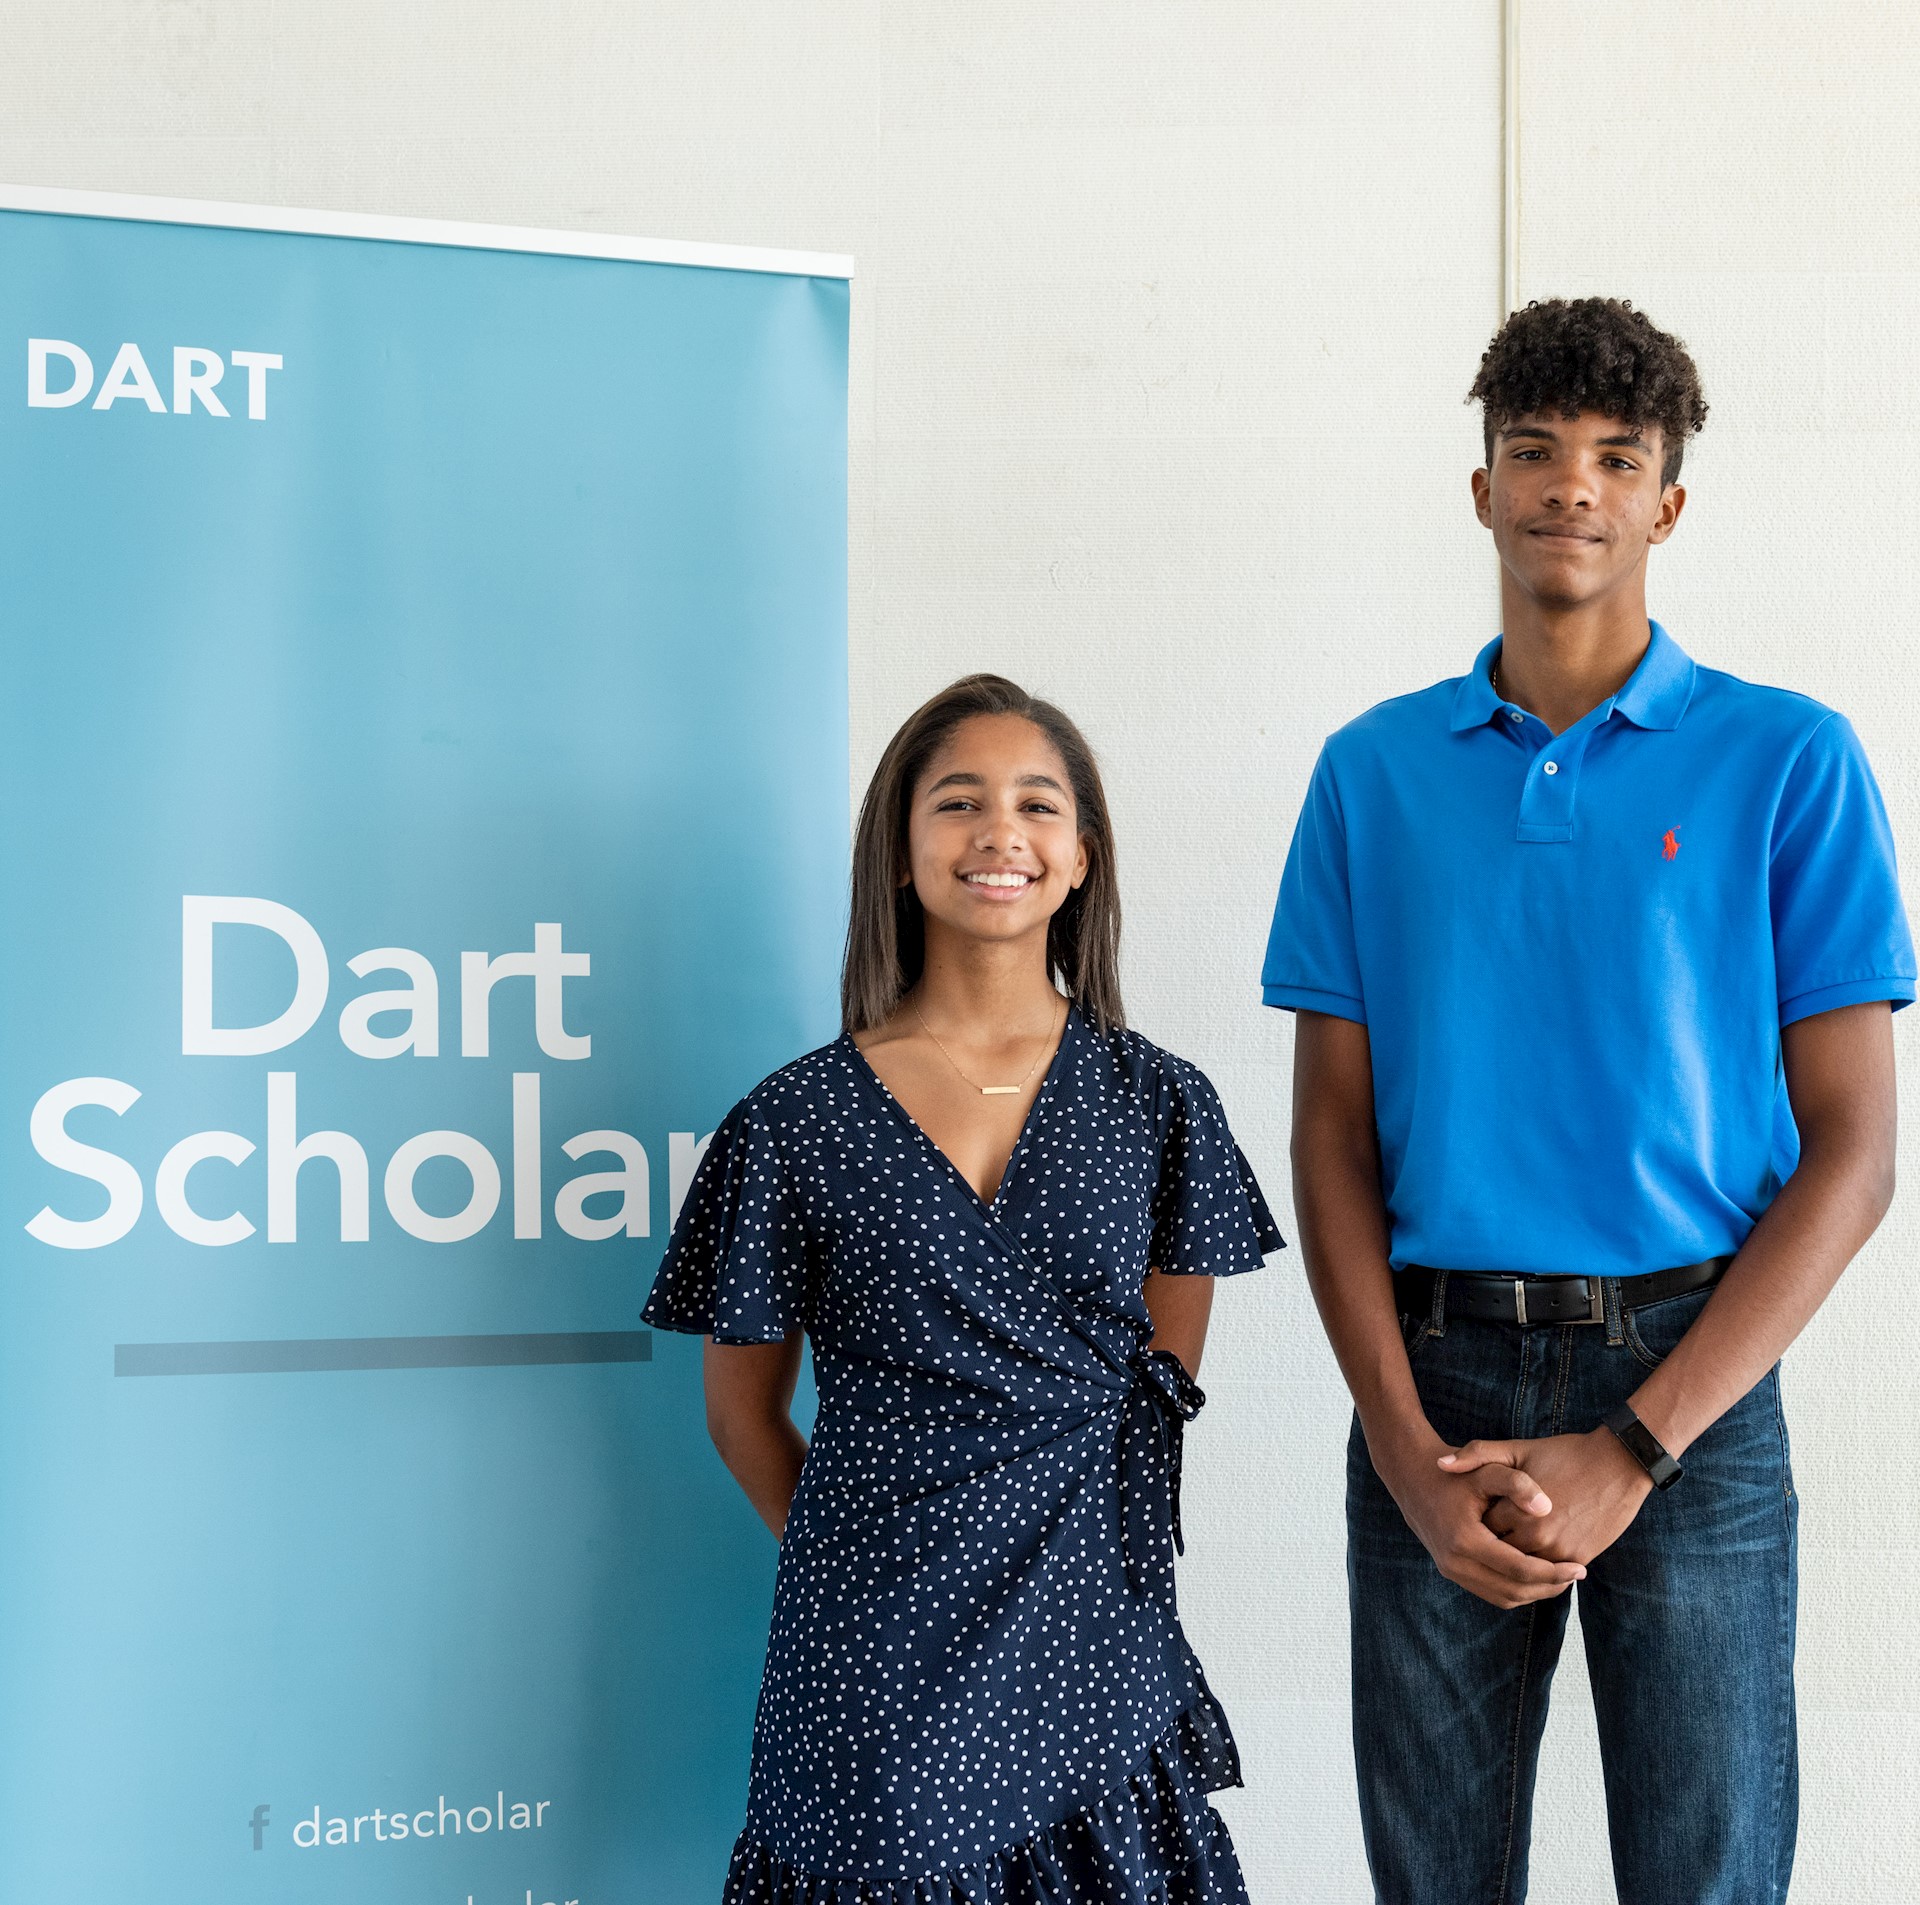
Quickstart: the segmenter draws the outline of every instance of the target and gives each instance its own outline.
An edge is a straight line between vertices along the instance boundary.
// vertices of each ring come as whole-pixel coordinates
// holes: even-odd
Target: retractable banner
[[[637,1314],[706,1134],[758,1077],[832,1034],[847,854],[845,261],[682,249],[674,263],[539,235],[319,221],[73,200],[0,212],[0,344],[16,365],[0,431],[0,627],[5,715],[0,1029],[0,1899],[155,1905],[627,1905],[715,1900],[739,1820],[775,1550],[705,1440],[697,1340],[649,1337]]]

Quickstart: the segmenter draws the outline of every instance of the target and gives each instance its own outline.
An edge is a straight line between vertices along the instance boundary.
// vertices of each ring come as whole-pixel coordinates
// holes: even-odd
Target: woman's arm
[[[777,1539],[782,1536],[792,1496],[808,1446],[790,1416],[802,1356],[803,1336],[797,1331],[781,1343],[734,1345],[705,1340],[703,1370],[708,1431],[726,1466]]]
[[[1149,1349],[1171,1351],[1193,1377],[1197,1378],[1209,1320],[1214,1278],[1201,1275],[1168,1276],[1150,1268],[1145,1281],[1144,1298],[1154,1327]]]

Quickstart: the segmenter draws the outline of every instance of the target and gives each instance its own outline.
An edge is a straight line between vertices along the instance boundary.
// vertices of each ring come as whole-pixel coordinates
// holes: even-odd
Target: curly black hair
[[[1697,368],[1681,340],[1660,330],[1628,301],[1607,298],[1535,300],[1510,315],[1489,344],[1466,400],[1484,405],[1485,453],[1491,467],[1497,430],[1518,417],[1555,411],[1569,419],[1588,409],[1637,427],[1659,426],[1663,448],[1662,486],[1678,479],[1686,440],[1699,431],[1708,415]]]

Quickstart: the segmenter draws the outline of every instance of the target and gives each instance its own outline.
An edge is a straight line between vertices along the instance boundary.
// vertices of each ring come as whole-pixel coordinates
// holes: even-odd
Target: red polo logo
[[[1680,843],[1677,837],[1678,828],[1666,830],[1662,838],[1662,852],[1664,860],[1671,861],[1676,858],[1680,850]]]

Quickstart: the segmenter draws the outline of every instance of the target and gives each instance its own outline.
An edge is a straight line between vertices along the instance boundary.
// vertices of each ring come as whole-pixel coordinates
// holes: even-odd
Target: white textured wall
[[[1366,702],[1460,669],[1494,628],[1491,558],[1466,504],[1477,430],[1460,399],[1498,312],[1498,0],[952,0],[695,0],[292,5],[289,0],[8,0],[0,76],[0,179],[856,252],[851,628],[857,775],[914,702],[965,668],[995,666],[1064,701],[1102,748],[1121,826],[1134,1021],[1213,1072],[1271,1192],[1285,1203],[1289,1023],[1254,1003],[1264,924],[1298,796],[1321,735]],[[1908,628],[1920,578],[1912,341],[1920,332],[1920,148],[1912,113],[1920,14],[1900,0],[1618,0],[1606,10],[1524,0],[1522,295],[1621,291],[1696,347],[1715,415],[1690,463],[1691,511],[1655,568],[1654,608],[1702,660],[1807,689],[1847,709],[1872,750],[1910,858],[1920,865],[1920,756]],[[1245,1745],[1250,1789],[1226,1800],[1259,1901],[1366,1899],[1348,1760],[1339,1469],[1346,1407],[1294,1264],[1225,1294],[1191,1471],[1189,1618]],[[1910,1193],[1789,1365],[1806,1549],[1802,1657],[1806,1792],[1799,1901],[1920,1898],[1920,1409],[1899,1299],[1912,1300],[1916,1200]],[[1610,1899],[1591,1725],[1571,1644],[1542,1780],[1534,1896],[1561,1905]],[[1900,1026],[1911,1079],[1920,1012]]]

